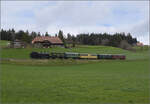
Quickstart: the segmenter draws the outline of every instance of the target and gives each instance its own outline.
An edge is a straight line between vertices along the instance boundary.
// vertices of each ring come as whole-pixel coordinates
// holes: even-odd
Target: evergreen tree
[[[64,31],[59,30],[58,37],[63,41],[64,41],[63,32]]]
[[[16,35],[16,39],[23,40],[23,35],[26,33],[22,30],[21,30],[17,32]]]
[[[15,40],[15,36],[16,34],[14,29],[12,29],[11,32],[12,36],[11,41],[14,41]]]
[[[57,34],[55,34],[55,37],[57,37]]]
[[[67,36],[67,42],[68,44],[72,43],[73,39],[72,41],[72,37],[70,33],[68,33]]]
[[[41,36],[41,34],[42,33],[38,32],[38,36]]]
[[[48,31],[47,33],[46,31],[45,36],[49,36]]]
[[[76,41],[75,43],[76,39],[75,36],[72,36],[72,47],[75,47],[76,43],[75,45]]]
[[[64,45],[65,49],[67,47],[66,44],[63,34],[63,31],[59,30],[58,36],[62,41]]]
[[[31,32],[31,38],[33,39],[37,36],[36,32]]]

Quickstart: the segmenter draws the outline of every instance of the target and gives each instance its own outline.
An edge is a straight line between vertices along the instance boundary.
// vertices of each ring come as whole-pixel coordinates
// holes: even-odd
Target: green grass
[[[1,40],[0,41],[0,47],[7,47],[7,46],[9,42],[10,41]]]
[[[97,63],[101,60],[81,60],[67,59],[52,59],[44,60],[40,59],[42,60],[37,59],[39,60],[29,59],[5,59],[7,60],[2,60],[1,63],[2,64],[16,65],[35,66],[35,65],[38,66],[53,66],[60,65],[58,66],[63,65],[61,66],[68,65],[75,65],[86,64],[93,63]]]
[[[141,60],[133,61],[99,61],[95,63],[87,64],[78,64],[66,65],[68,64],[61,65],[55,64],[57,65],[49,65],[41,66],[33,65],[31,66],[27,65],[9,64],[3,63],[1,67],[2,68],[1,73],[2,71],[1,82],[2,94],[1,99],[3,104],[8,103],[28,104],[29,103],[52,103],[59,104],[74,103],[78,104],[79,103],[112,104],[148,104],[149,102],[149,64],[148,60]]]
[[[42,48],[41,49],[37,48],[30,48],[20,49],[4,48],[1,50],[1,57],[3,58],[7,58],[28,59],[30,58],[29,55],[32,51],[38,51],[38,52],[42,51],[57,52],[73,52],[88,53],[92,53],[107,54],[124,54],[126,55],[128,60],[140,59],[144,59],[149,57],[149,55],[148,51],[144,51],[140,52],[142,51],[133,52],[125,50],[119,48],[104,46],[77,46],[77,47],[69,49],[62,48],[58,47],[46,49]]]
[[[2,104],[7,104],[11,103],[18,104],[47,103],[64,104],[68,103],[81,104],[143,104],[149,104],[150,98],[149,91],[150,93],[150,82],[149,75],[150,77],[149,67],[149,51],[146,49],[140,50],[140,47],[134,47],[139,51],[133,52],[129,51],[118,48],[102,46],[77,46],[76,48],[68,49],[58,47],[46,49],[30,48],[23,49],[1,48],[1,58],[11,58],[9,59],[1,60],[1,71],[0,75],[1,79],[1,98]],[[58,59],[52,60],[35,60],[28,58],[31,51],[67,52],[93,53],[110,54],[124,54],[127,56],[127,60],[75,60],[71,59],[65,60]]]

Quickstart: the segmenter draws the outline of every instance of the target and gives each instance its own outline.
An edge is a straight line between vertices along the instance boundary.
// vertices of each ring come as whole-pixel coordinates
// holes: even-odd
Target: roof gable
[[[35,37],[32,41],[32,44],[36,42],[39,42],[48,41],[54,44],[54,43],[57,44],[63,44],[63,43],[60,39],[59,37],[55,37],[47,36],[39,36]]]

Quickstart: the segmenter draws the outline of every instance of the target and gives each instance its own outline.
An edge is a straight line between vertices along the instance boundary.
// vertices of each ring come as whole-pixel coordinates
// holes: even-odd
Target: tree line
[[[121,43],[124,42],[125,42],[125,44],[131,45],[131,46],[137,43],[137,39],[132,37],[133,36],[129,33],[125,34],[126,33],[116,33],[112,34],[106,33],[82,33],[74,35],[68,33],[66,37],[65,36],[62,30],[59,30],[58,34],[55,34],[55,36],[58,36],[63,42],[66,47],[66,44],[72,44],[72,45],[74,48],[76,44],[91,45],[103,45],[107,46],[120,47]],[[18,39],[27,43],[31,43],[32,40],[37,36],[50,36],[47,31],[45,34],[41,34],[40,32],[36,32],[32,31],[30,34],[27,29],[27,31],[20,30],[16,32],[14,29],[5,30],[1,29],[0,34],[1,40],[5,40],[12,41],[16,39]]]
[[[137,43],[137,39],[132,37],[130,33],[127,34],[123,33],[107,34],[109,33],[91,33],[89,34],[78,34],[75,38],[76,41],[77,39],[77,42],[82,44],[89,45],[104,45],[109,46],[118,47],[122,41],[126,41],[128,44],[133,45]]]
[[[27,43],[31,43],[32,40],[37,36],[41,36],[42,35],[39,31],[38,33],[33,31],[30,33],[29,34],[28,30],[26,31],[20,30],[16,32],[14,29],[5,30],[1,29],[0,34],[1,40],[15,41],[13,40],[17,39],[23,41]]]

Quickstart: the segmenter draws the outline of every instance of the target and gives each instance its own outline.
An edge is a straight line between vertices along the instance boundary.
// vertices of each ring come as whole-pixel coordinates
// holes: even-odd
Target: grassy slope
[[[149,56],[148,51],[143,51],[132,52],[118,48],[113,47],[101,46],[78,46],[78,47],[70,49],[60,48],[60,47],[45,49],[32,48],[20,49],[19,49],[3,48],[1,51],[2,54],[1,55],[2,58],[15,58],[28,59],[30,58],[29,55],[32,51],[40,51],[38,52],[42,51],[57,52],[73,52],[88,53],[94,53],[109,54],[123,54],[127,55],[127,59],[144,59],[148,57]]]
[[[86,103],[115,104],[113,103],[127,104],[131,103],[135,104],[139,103],[140,104],[148,104],[149,100],[149,69],[148,71],[149,65],[148,61],[149,55],[147,50],[142,51],[132,52],[124,50],[118,48],[102,46],[78,46],[78,47],[71,49],[58,48],[42,49],[10,49],[4,48],[1,50],[2,58],[19,58],[16,60],[2,61],[1,66],[1,77],[2,97],[1,95],[2,102],[12,103],[21,102],[25,104],[34,102],[51,103],[56,103],[54,104],[61,103]],[[117,54],[127,54],[127,61],[110,61],[102,60],[97,61],[85,60],[67,60],[63,61],[58,59],[56,60],[29,60],[29,53],[32,51],[42,51],[40,50],[47,51],[64,52],[68,51],[73,52],[102,53]],[[20,60],[20,58],[26,59],[28,60]]]
[[[13,65],[3,64],[2,67],[2,77],[1,75],[2,81],[2,102],[6,102],[9,103],[14,102],[21,104],[21,102],[25,104],[32,103],[32,102],[37,103],[55,103],[55,104],[59,103],[63,104],[68,103],[86,103],[109,104],[116,104],[118,103],[123,104],[127,104],[131,103],[136,104],[148,104],[149,100],[149,71],[148,69],[149,65],[148,61],[110,61],[106,62],[101,60],[100,62],[96,63],[78,65],[48,66],[37,66],[17,65]]]
[[[0,47],[6,47],[8,45],[9,41],[1,40],[0,41]]]

